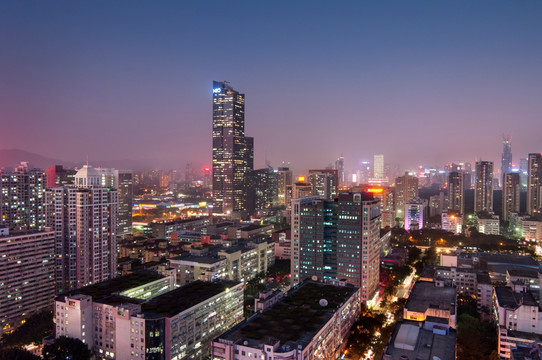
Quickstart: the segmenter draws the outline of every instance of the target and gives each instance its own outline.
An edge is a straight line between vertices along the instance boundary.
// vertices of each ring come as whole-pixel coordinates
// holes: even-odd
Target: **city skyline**
[[[499,164],[502,151],[502,134],[512,134],[513,164],[531,153],[540,151],[538,139],[542,106],[539,101],[542,71],[537,65],[542,57],[540,13],[542,4],[528,1],[519,6],[504,2],[469,4],[420,2],[413,4],[345,4],[341,7],[323,3],[276,5],[260,4],[249,7],[202,4],[168,6],[169,12],[157,5],[115,3],[72,5],[65,1],[46,4],[3,4],[0,19],[6,35],[0,38],[4,50],[0,59],[10,70],[2,75],[0,105],[2,123],[7,125],[0,136],[1,149],[16,148],[67,161],[83,163],[85,159],[154,159],[157,167],[182,169],[187,161],[209,166],[212,152],[210,143],[212,80],[227,80],[246,95],[247,132],[255,138],[255,168],[264,167],[267,159],[275,168],[287,160],[296,171],[327,166],[344,153],[346,171],[357,167],[377,154],[384,154],[387,163],[413,168],[419,165],[434,166],[457,161],[487,160]],[[241,34],[239,42],[227,45],[213,42],[226,17],[229,32]],[[121,12],[127,20],[117,20]],[[223,62],[220,54],[228,54]]]

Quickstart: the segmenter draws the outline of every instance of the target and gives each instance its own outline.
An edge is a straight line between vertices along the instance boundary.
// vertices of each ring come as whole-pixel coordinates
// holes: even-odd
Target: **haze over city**
[[[267,159],[274,167],[287,160],[295,170],[326,166],[343,153],[348,170],[378,153],[386,155],[386,162],[407,168],[423,164],[437,166],[454,161],[474,161],[480,158],[497,162],[501,154],[503,134],[512,134],[513,162],[539,149],[542,118],[542,37],[542,3],[536,1],[458,2],[295,2],[223,3],[217,2],[183,3],[103,2],[76,3],[58,0],[54,2],[5,2],[0,5],[1,118],[0,149],[20,149],[68,161],[82,163],[87,159],[154,159],[157,168],[182,168],[187,161],[209,166],[211,159],[212,80],[228,80],[236,90],[246,95],[246,134],[255,138],[255,167],[263,167]]]

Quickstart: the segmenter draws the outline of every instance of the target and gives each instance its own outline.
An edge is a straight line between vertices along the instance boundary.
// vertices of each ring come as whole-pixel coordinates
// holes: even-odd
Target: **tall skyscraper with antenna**
[[[511,137],[509,136],[507,137],[503,136],[503,151],[501,159],[501,175],[503,175],[512,171],[512,160],[511,141]]]

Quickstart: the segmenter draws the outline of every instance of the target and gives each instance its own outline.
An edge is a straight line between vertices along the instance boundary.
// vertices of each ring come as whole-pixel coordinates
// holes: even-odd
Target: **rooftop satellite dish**
[[[324,307],[328,306],[328,301],[325,299],[320,299],[319,301],[319,305],[322,307]]]

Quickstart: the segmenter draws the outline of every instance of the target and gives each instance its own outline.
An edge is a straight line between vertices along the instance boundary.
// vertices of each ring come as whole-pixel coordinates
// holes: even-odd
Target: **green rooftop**
[[[95,302],[96,301],[117,293],[130,289],[164,278],[164,276],[151,271],[144,271],[144,270],[135,273],[115,278],[89,286],[74,290],[69,294],[81,294],[91,296]]]
[[[289,341],[304,344],[309,337],[305,336],[318,330],[329,320],[337,308],[353,294],[357,289],[353,287],[340,287],[309,282],[303,285],[270,309],[223,336],[229,339],[245,338],[260,341],[265,341],[271,337],[279,340],[283,344]],[[320,299],[326,299],[328,304],[324,307],[319,304]]]
[[[156,297],[143,304],[141,310],[148,315],[161,315],[171,317],[214,296],[215,296],[240,283],[233,281],[210,282],[196,281]]]

